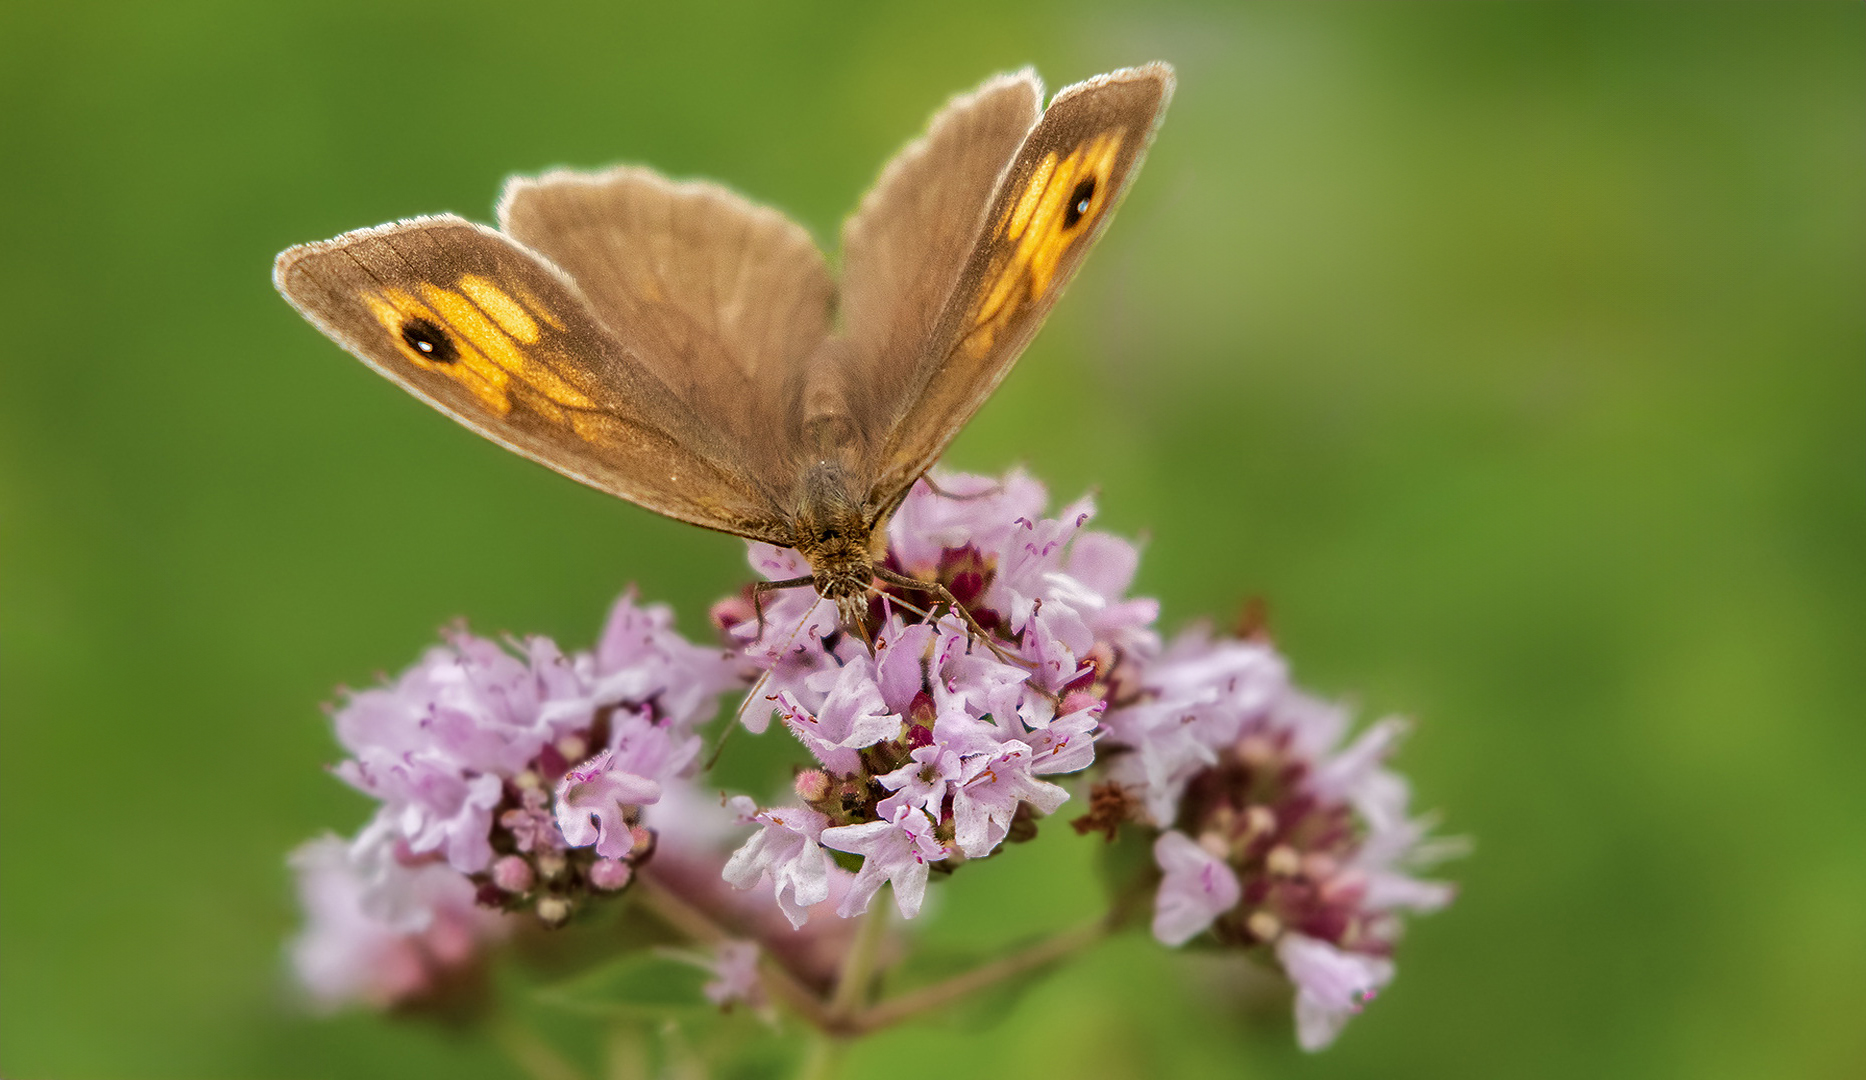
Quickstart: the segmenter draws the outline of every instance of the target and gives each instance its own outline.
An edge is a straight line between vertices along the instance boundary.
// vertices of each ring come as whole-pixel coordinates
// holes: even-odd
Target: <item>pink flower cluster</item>
[[[1347,713],[1298,690],[1268,639],[1190,632],[1167,644],[1154,631],[1157,603],[1126,596],[1139,560],[1133,544],[1086,528],[1094,509],[1086,498],[1047,518],[1045,488],[1016,471],[1002,480],[956,474],[917,484],[888,523],[883,567],[928,587],[877,586],[859,628],[807,587],[770,593],[760,611],[752,588],[715,606],[714,621],[736,651],[697,647],[676,635],[668,610],[618,599],[594,651],[569,656],[543,637],[503,645],[457,630],[391,684],[350,695],[334,719],[347,756],[335,772],[381,805],[355,840],[318,839],[294,854],[309,923],[291,949],[301,979],[318,1001],[390,1004],[435,995],[471,976],[482,946],[509,931],[507,913],[529,911],[549,927],[628,885],[660,844],[655,882],[744,936],[707,959],[711,1000],[762,1007],[759,956],[796,972],[834,969],[849,926],[811,914],[861,915],[887,883],[903,917],[919,914],[930,878],[1028,839],[1071,795],[1057,780],[1095,767],[1080,831],[1142,830],[1158,873],[1151,930],[1168,947],[1199,940],[1273,960],[1293,982],[1299,1043],[1316,1050],[1391,979],[1401,915],[1445,906],[1453,889],[1413,875],[1447,850],[1410,811],[1407,783],[1384,765],[1404,726],[1387,719],[1350,738]],[[756,675],[740,719],[757,733],[775,716],[811,756],[780,806],[737,795],[721,808],[691,783],[702,743],[695,728]],[[804,577],[809,569],[796,552],[753,543],[749,560],[768,581]],[[752,829],[727,859],[723,818]]]
[[[1376,723],[1343,747],[1350,723],[1346,712],[1294,689],[1283,659],[1264,641],[1221,639],[1193,631],[1136,667],[1118,705],[1104,717],[1106,783],[1097,787],[1093,827],[1112,829],[1124,815],[1160,829],[1153,850],[1160,874],[1152,931],[1163,944],[1179,946],[1208,931],[1222,945],[1270,951],[1295,986],[1298,1041],[1311,1051],[1331,1043],[1347,1019],[1394,977],[1391,949],[1400,932],[1399,912],[1435,910],[1451,901],[1452,887],[1415,878],[1408,872],[1448,853],[1449,845],[1426,842],[1427,824],[1409,816],[1407,783],[1382,764],[1404,730],[1397,719]]]
[[[715,714],[720,693],[746,684],[746,666],[725,651],[692,645],[674,632],[668,608],[639,606],[627,593],[615,603],[594,651],[567,656],[549,639],[532,638],[508,648],[458,629],[391,684],[352,694],[335,715],[336,734],[350,756],[335,769],[340,777],[381,802],[373,819],[345,851],[334,838],[315,841],[294,857],[311,922],[294,953],[299,972],[320,997],[394,998],[422,989],[419,979],[387,978],[363,961],[373,953],[364,943],[411,939],[435,926],[458,928],[449,941],[490,931],[498,917],[472,908],[532,911],[547,924],[560,924],[591,897],[621,890],[654,846],[654,833],[642,823],[642,807],[660,801],[664,786],[691,772],[701,744],[693,728]]]
[[[770,880],[782,909],[796,926],[830,896],[834,850],[861,858],[860,867],[836,910],[845,918],[864,912],[883,883],[891,883],[900,912],[911,919],[921,907],[930,869],[992,855],[1003,843],[1034,836],[1036,819],[1055,811],[1069,794],[1045,777],[1076,772],[1093,763],[1096,731],[1107,702],[1110,673],[1124,653],[1154,645],[1155,602],[1124,598],[1139,558],[1132,544],[1084,529],[1094,510],[1086,498],[1045,519],[1044,487],[1019,472],[1001,481],[959,474],[916,485],[889,523],[887,568],[945,588],[978,624],[976,630],[928,591],[878,590],[868,612],[873,649],[839,625],[836,607],[802,588],[777,595],[757,618],[748,595],[720,604],[714,616],[765,672],[745,715],[747,727],[762,731],[774,711],[818,763],[795,778],[799,805],[760,809],[748,798],[733,800],[742,821],[759,827],[724,868],[727,881],[743,889]],[[809,572],[795,552],[753,544],[751,565],[773,581]]]

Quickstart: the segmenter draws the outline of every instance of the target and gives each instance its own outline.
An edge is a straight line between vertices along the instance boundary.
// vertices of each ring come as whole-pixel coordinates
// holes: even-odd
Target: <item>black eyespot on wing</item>
[[[413,318],[404,323],[401,330],[401,336],[406,345],[425,359],[435,363],[450,364],[458,360],[458,350],[445,332],[432,321],[421,318]]]
[[[1072,228],[1087,214],[1091,206],[1096,187],[1096,180],[1092,177],[1079,181],[1073,190],[1065,207],[1063,225],[1065,229]]]

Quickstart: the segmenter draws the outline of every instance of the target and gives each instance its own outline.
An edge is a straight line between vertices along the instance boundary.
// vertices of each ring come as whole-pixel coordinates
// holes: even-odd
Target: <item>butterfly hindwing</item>
[[[834,289],[825,259],[807,231],[780,213],[707,181],[672,181],[649,169],[627,166],[600,173],[556,172],[510,181],[498,208],[502,232],[542,255],[574,281],[601,322],[654,374],[713,427],[733,459],[730,466],[786,493],[795,455],[783,443],[793,431],[800,372],[829,332]]]
[[[674,518],[736,534],[781,542],[785,535],[769,493],[732,467],[733,453],[712,427],[604,327],[578,289],[538,256],[500,233],[448,215],[404,221],[286,250],[276,261],[274,277],[279,290],[314,324],[376,370],[479,434],[575,479]]]

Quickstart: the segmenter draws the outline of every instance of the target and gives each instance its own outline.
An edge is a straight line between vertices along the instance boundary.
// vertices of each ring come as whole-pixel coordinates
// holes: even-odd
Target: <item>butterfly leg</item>
[[[882,566],[875,566],[874,575],[884,582],[895,586],[934,594],[962,617],[967,627],[969,640],[975,637],[981,639],[997,658],[1004,662],[1027,668],[1032,667],[1032,662],[1003,649],[943,583],[924,581],[901,574]],[[1031,688],[1047,698],[1054,700],[1056,696],[1032,684]]]
[[[921,482],[925,483],[932,492],[939,497],[959,501],[967,501],[980,498],[992,497],[1002,493],[1004,486],[1000,483],[995,483],[986,490],[970,494],[961,494],[945,490],[927,473],[919,478]]]
[[[968,641],[973,639],[975,632],[1000,659],[1017,666],[1026,667],[1032,666],[1029,661],[1014,654],[1006,654],[976,622],[967,610],[954,599],[949,592],[945,592],[945,601],[951,609],[957,610],[968,623]],[[918,614],[930,623],[936,621],[933,612],[918,607],[897,596],[890,595],[871,585],[871,589],[883,598],[885,603],[896,605]],[[1060,706],[1061,700],[1059,696],[1033,683],[1028,683],[1029,688],[1055,705]],[[944,590],[944,587],[916,581],[911,587],[925,591]]]
[[[885,604],[906,609],[931,623],[934,619],[933,614],[929,611],[916,606],[897,596],[889,594],[877,586],[870,584],[870,591],[881,597]]]
[[[766,626],[762,603],[764,594],[774,591],[814,584],[814,577],[808,575],[794,578],[775,581],[758,581],[753,586],[753,602],[758,624],[759,638],[763,638]]]
[[[875,656],[876,648],[874,639],[869,630],[865,619],[858,619],[853,621],[852,628],[865,646],[871,658]]]
[[[733,726],[747,723],[745,717],[758,701],[773,702],[777,697],[764,694],[776,666],[788,652],[814,612],[814,607],[807,611],[785,638],[783,645],[771,653],[771,666],[764,669],[736,711]],[[704,770],[710,771],[724,746],[725,737],[723,734],[719,744]],[[773,589],[797,586],[801,581],[788,582],[758,582]],[[761,622],[760,642],[763,637]],[[759,594],[755,585],[754,596]],[[801,579],[808,582],[814,579]]]

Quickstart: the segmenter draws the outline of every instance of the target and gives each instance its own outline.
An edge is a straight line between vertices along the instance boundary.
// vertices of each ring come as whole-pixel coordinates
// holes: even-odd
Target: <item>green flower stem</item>
[[[1061,960],[1109,935],[1115,927],[1114,920],[1103,918],[1043,940],[1015,954],[982,965],[952,977],[879,1003],[849,1018],[850,1034],[860,1036],[938,1009],[1001,981]]]
[[[862,919],[844,960],[834,991],[827,1002],[766,950],[761,959],[761,975],[767,991],[813,1028],[815,1034],[799,1075],[804,1080],[828,1080],[835,1076],[848,1041],[929,1013],[1002,981],[1056,963],[1118,931],[1131,914],[1125,901],[1094,921],[1040,941],[1023,950],[952,977],[871,1005],[867,1001],[887,928],[889,907],[879,898]],[[715,944],[733,936],[645,867],[636,880],[640,899],[670,926],[700,944]]]
[[[799,1080],[834,1080],[838,1073],[850,1039],[860,1033],[859,1020],[873,979],[888,916],[887,900],[878,895],[871,904],[870,910],[862,917],[846,954],[826,1014],[827,1023],[819,1027],[807,1050],[799,1074]]]
[[[510,1016],[493,1024],[492,1034],[495,1040],[511,1060],[529,1080],[585,1080],[584,1074],[534,1031]]]
[[[812,1036],[797,1076],[797,1080],[834,1080],[838,1075],[847,1045],[846,1039],[818,1029]]]
[[[672,927],[698,943],[710,945],[731,939],[732,935],[652,873],[651,864],[637,874],[636,887],[643,902]],[[770,950],[761,950],[760,975],[766,990],[817,1030],[827,1030],[834,1025],[821,998],[775,957]]]
[[[830,1017],[841,1026],[846,1025],[865,1004],[884,935],[888,916],[888,904],[878,895],[861,921],[844,961],[829,1007]]]

